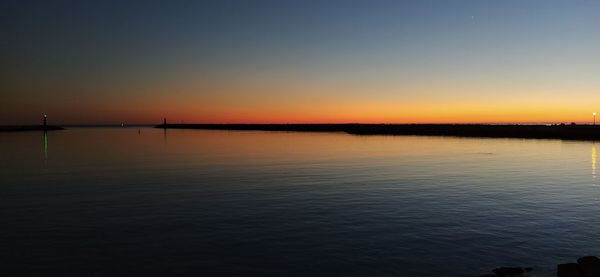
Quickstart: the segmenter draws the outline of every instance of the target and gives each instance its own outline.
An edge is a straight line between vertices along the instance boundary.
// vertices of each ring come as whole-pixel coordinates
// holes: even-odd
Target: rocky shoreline
[[[585,256],[578,259],[576,263],[565,263],[557,265],[557,277],[600,277],[600,259],[595,256]],[[490,273],[481,275],[478,277],[529,277],[540,276],[532,267],[501,267],[495,269]]]

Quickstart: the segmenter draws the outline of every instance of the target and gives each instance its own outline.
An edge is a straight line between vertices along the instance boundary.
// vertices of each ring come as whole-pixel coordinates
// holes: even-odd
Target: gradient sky
[[[309,1],[225,1],[44,1],[10,0],[0,2],[0,124],[38,124],[44,111],[54,124],[160,123],[165,115],[170,122],[203,123],[370,122],[377,123],[500,122],[591,122],[593,111],[600,111],[600,1],[505,0],[441,1]]]

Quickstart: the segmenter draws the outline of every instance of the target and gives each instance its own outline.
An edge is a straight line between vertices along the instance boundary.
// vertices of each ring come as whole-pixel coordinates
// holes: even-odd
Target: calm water
[[[600,179],[597,174],[595,143],[551,140],[487,139],[406,136],[353,136],[344,134],[244,132],[143,129],[82,128],[48,133],[46,138],[39,132],[0,134],[0,276],[120,276],[145,275],[168,276],[233,275],[321,275],[344,276],[386,275],[405,276],[473,276],[500,266],[536,266],[544,276],[552,276],[557,262],[573,262],[579,255],[600,255]]]

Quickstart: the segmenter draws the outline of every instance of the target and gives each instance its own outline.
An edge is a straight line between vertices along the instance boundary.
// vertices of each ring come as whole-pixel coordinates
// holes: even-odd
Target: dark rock
[[[566,263],[557,265],[557,277],[600,277],[600,259],[595,256],[585,256],[578,259],[576,263]],[[478,277],[528,277],[539,276],[540,272],[531,267],[501,267],[493,270],[494,274],[487,274],[481,275]]]
[[[504,277],[511,277],[522,276],[522,275],[524,272],[523,268],[519,267],[501,267],[493,270],[493,272],[497,275],[495,276]]]
[[[600,262],[600,259],[595,256],[586,256],[579,258],[577,261],[577,263],[581,265],[582,264],[592,263],[596,263]]]
[[[580,270],[578,264],[574,263],[566,263],[564,264],[559,264],[557,267],[557,277],[582,277],[584,276]]]
[[[600,259],[594,256],[586,256],[578,259],[577,261],[579,265],[579,269],[583,272],[583,276],[588,277],[600,277]]]

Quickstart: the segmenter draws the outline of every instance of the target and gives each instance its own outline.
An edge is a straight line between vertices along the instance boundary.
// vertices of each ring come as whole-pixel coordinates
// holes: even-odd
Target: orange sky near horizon
[[[569,106],[562,103],[554,103],[550,102],[535,106],[528,106],[527,103],[502,102],[486,105],[478,102],[468,103],[434,102],[423,103],[395,102],[379,102],[371,101],[355,102],[349,101],[306,103],[299,102],[262,105],[224,104],[210,103],[199,101],[190,101],[183,103],[165,101],[160,105],[150,102],[139,101],[132,109],[128,100],[119,104],[98,104],[65,106],[43,110],[49,114],[50,122],[54,124],[117,124],[124,122],[131,124],[159,124],[165,116],[170,123],[567,123],[571,122],[584,123],[592,121],[593,105],[577,106]],[[22,124],[32,124],[40,120],[41,112],[31,111]],[[82,114],[74,120],[72,114]]]
[[[42,113],[49,114],[50,122],[56,124],[119,124],[123,122],[134,124],[159,124],[165,116],[172,123],[567,123],[571,122],[584,123],[592,121],[592,112],[596,111],[595,103],[600,103],[600,96],[594,95],[594,87],[580,86],[576,93],[570,93],[567,85],[559,86],[552,91],[548,86],[533,86],[529,83],[515,82],[501,85],[471,84],[468,88],[459,82],[434,85],[417,82],[400,84],[393,82],[366,82],[359,84],[324,84],[308,80],[300,84],[271,81],[241,80],[232,77],[229,83],[225,80],[185,80],[179,83],[167,82],[137,84],[93,86],[70,86],[64,90],[48,89],[52,102],[47,102],[44,97],[27,97],[28,93],[14,99],[14,104],[0,111],[0,124],[37,124]],[[84,97],[75,97],[85,92],[92,92]],[[19,115],[20,121],[14,121],[15,115]],[[22,90],[35,90],[24,86]]]

